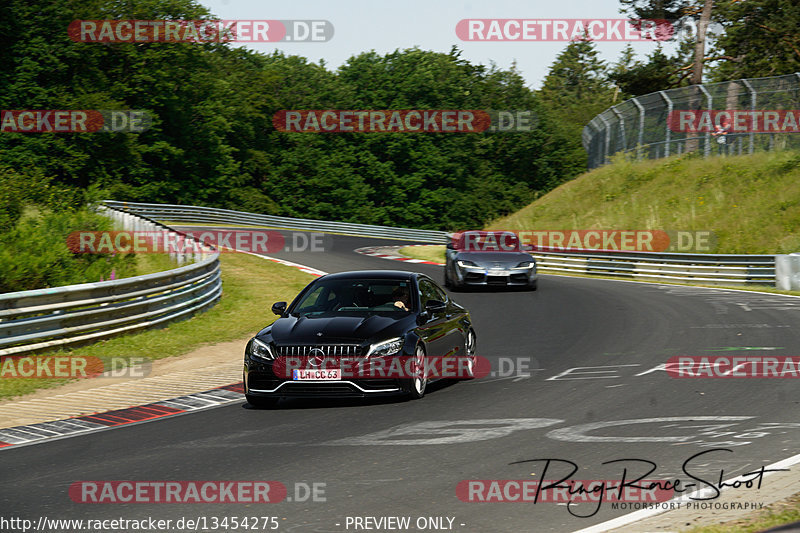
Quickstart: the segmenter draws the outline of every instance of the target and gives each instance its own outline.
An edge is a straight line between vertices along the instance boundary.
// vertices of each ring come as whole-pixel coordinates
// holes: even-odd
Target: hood
[[[486,267],[492,266],[513,267],[521,262],[526,261],[535,262],[534,258],[529,254],[521,252],[461,252],[456,255],[456,260],[472,261],[479,266]]]
[[[388,314],[356,315],[331,314],[326,316],[304,317],[291,317],[281,318],[276,321],[268,328],[262,331],[258,336],[270,336],[276,344],[310,344],[349,343],[358,344],[366,341],[373,342],[399,336],[408,330],[408,322],[414,323],[415,315],[411,314],[399,318]]]

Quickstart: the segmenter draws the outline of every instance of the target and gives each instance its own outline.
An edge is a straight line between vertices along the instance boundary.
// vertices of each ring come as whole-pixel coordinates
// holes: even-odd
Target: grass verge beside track
[[[692,153],[656,160],[634,161],[623,156],[614,157],[611,164],[590,171],[556,188],[519,211],[491,223],[486,230],[577,230],[584,229],[713,231],[717,239],[716,247],[706,253],[770,254],[800,252],[800,152],[787,150],[737,156],[704,158]]]
[[[682,530],[686,533],[756,533],[774,527],[800,521],[800,492],[787,499],[769,505],[763,510],[736,520],[724,522],[717,525],[696,527]]]
[[[398,252],[401,254],[412,258],[441,263],[445,262],[445,245],[424,245],[420,246],[416,245],[402,247]]]
[[[289,301],[314,277],[291,267],[277,264],[261,258],[245,254],[225,253],[220,256],[222,266],[223,294],[219,302],[205,313],[198,314],[190,319],[170,324],[165,328],[117,337],[79,348],[46,354],[105,358],[114,357],[142,357],[151,360],[180,355],[202,346],[239,339],[256,332],[276,318],[270,311],[271,303],[282,300]],[[0,384],[0,400],[30,393],[38,389],[56,387],[68,381],[63,379],[1,379]],[[240,357],[239,353],[232,356]]]

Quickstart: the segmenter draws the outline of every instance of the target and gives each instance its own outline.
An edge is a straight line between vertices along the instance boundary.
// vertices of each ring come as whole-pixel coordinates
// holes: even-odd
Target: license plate
[[[341,379],[341,369],[308,369],[306,370],[294,369],[292,379],[295,380],[324,381],[333,381]]]
[[[502,269],[490,269],[488,272],[489,275],[505,275],[506,273],[506,271]]]

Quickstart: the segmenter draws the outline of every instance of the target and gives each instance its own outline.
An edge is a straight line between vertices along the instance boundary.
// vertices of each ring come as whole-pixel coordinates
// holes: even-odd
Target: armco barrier
[[[180,264],[194,258],[197,262],[171,270],[147,275],[117,280],[0,294],[0,355],[12,355],[59,347],[77,343],[87,343],[119,334],[160,326],[169,321],[188,317],[213,305],[220,297],[222,290],[220,274],[219,253],[211,247],[202,247],[200,252],[174,255]],[[120,222],[128,230],[151,231],[175,231],[159,223],[105,206],[99,210]]]
[[[667,281],[716,285],[775,285],[775,255],[755,255],[607,252],[586,250],[577,252],[534,251],[539,269],[544,272],[604,275],[650,281]],[[336,233],[370,237],[400,239],[441,244],[448,242],[448,233],[441,231],[412,229],[283,217],[196,206],[105,201],[106,206],[163,221],[208,224],[261,226],[282,229]]]
[[[800,291],[800,254],[794,253],[792,254],[776,256],[776,263],[775,267],[776,273],[776,287],[785,290],[789,290]]]
[[[441,244],[447,243],[447,233],[440,231],[389,227],[363,224],[292,218],[205,207],[109,201],[104,201],[106,206],[162,221],[208,224],[246,225],[306,231],[346,234],[360,236],[400,239]]]
[[[721,255],[638,252],[613,253],[586,250],[579,253],[539,252],[531,253],[537,260],[538,269],[545,272],[591,274],[614,276],[646,281],[666,281],[712,285],[739,285],[743,284],[768,285],[775,285],[775,255]]]

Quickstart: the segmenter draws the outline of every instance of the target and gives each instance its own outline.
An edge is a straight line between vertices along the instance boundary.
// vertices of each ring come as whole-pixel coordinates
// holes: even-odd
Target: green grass
[[[404,247],[399,250],[399,254],[418,259],[441,263],[445,262],[445,245],[426,245],[424,246],[410,246]]]
[[[244,254],[225,253],[220,256],[222,265],[223,295],[219,302],[207,312],[196,315],[190,319],[174,323],[165,328],[117,337],[84,347],[47,354],[106,358],[113,357],[142,357],[151,360],[180,355],[202,346],[239,339],[253,334],[276,318],[271,312],[271,304],[280,300],[290,301],[313,277],[294,268],[274,263],[264,259]],[[0,384],[0,398],[8,398],[30,393],[40,388],[55,387],[64,383],[64,379],[1,379]],[[231,358],[240,358],[242,353],[231,353]],[[162,261],[155,256],[152,261]],[[144,254],[151,257],[157,254]]]
[[[137,276],[160,272],[173,269],[178,268],[177,261],[172,260],[168,253],[141,253],[136,255],[136,261],[135,268]]]
[[[697,527],[689,529],[683,529],[684,533],[756,533],[780,525],[800,521],[800,494],[796,494],[789,499],[766,506],[763,510],[743,518],[710,526]]]
[[[718,243],[712,253],[787,253],[800,251],[800,151],[782,151],[740,156],[701,158],[695,155],[684,155],[658,160],[637,162],[618,156],[608,165],[588,172],[552,191],[516,213],[491,223],[487,229],[525,230],[562,230],[593,229],[714,231]]]

